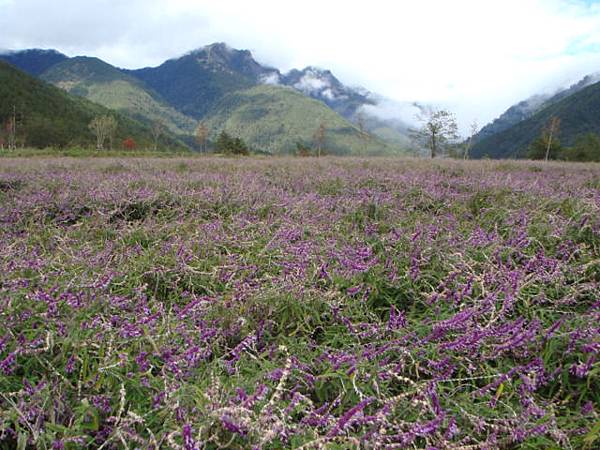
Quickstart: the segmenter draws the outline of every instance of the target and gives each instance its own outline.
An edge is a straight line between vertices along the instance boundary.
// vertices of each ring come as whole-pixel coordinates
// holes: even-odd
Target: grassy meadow
[[[344,158],[51,158],[40,154],[35,158],[0,158],[0,449],[219,449],[401,449],[598,449],[600,443],[600,164]]]

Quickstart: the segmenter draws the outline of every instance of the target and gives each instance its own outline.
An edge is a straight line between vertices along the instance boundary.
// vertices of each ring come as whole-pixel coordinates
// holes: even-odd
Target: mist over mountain
[[[544,129],[553,117],[559,118],[561,122],[556,138],[563,146],[571,146],[577,138],[587,133],[593,133],[600,134],[600,86],[600,82],[593,82],[598,79],[597,75],[590,75],[568,88],[544,100],[528,110],[525,106],[536,104],[531,102],[522,102],[522,106],[513,107],[512,111],[516,111],[511,117],[517,118],[519,109],[523,114],[521,119],[512,124],[487,135],[476,142],[473,147],[471,152],[474,157],[511,158],[520,158],[526,156],[528,147],[533,141],[541,136]]]
[[[538,112],[551,105],[584,89],[587,87],[600,81],[600,73],[587,75],[577,82],[566,88],[559,89],[553,93],[536,94],[512,106],[496,119],[482,128],[474,137],[474,142],[477,148],[481,148],[478,143],[507,130],[523,121],[527,120]]]
[[[199,119],[225,94],[263,84],[289,86],[310,97],[321,101],[347,119],[354,120],[357,112],[366,105],[376,106],[378,102],[375,96],[365,89],[348,87],[335,77],[331,71],[310,66],[301,70],[293,69],[286,73],[272,67],[262,65],[255,60],[250,51],[234,49],[223,43],[215,43],[190,52],[182,57],[170,59],[158,67],[127,71],[154,89],[185,113]]]

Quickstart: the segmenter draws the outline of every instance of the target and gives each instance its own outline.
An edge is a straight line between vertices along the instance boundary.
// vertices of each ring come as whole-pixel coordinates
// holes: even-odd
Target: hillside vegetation
[[[273,153],[290,153],[295,152],[298,142],[310,147],[315,147],[314,134],[322,123],[326,129],[323,149],[327,152],[335,154],[391,154],[396,150],[375,138],[363,139],[358,129],[321,102],[307,97],[288,87],[263,85],[227,95],[215,105],[205,122],[214,136],[222,129],[235,136],[239,136],[253,148]]]
[[[550,104],[530,117],[505,130],[482,139],[474,145],[471,153],[475,157],[508,158],[525,157],[530,144],[541,135],[544,128],[553,116],[560,118],[561,122],[559,138],[561,144],[568,146],[574,144],[579,136],[592,132],[600,135],[600,83],[596,83]]]
[[[0,124],[5,124],[13,115],[13,106],[17,114],[17,137],[21,146],[43,147],[94,146],[94,137],[87,126],[95,116],[113,114],[117,119],[118,125],[115,135],[115,143],[131,136],[141,146],[150,146],[153,140],[149,129],[131,119],[82,98],[70,95],[62,90],[32,77],[0,60]],[[181,144],[170,137],[164,136],[161,142],[166,145],[181,148]]]
[[[162,100],[160,96],[147,87],[143,82],[96,58],[80,57],[75,57],[55,65],[41,75],[42,79],[68,91],[111,109],[121,112],[148,124],[160,120],[175,134],[188,134],[192,132],[197,124],[195,120],[179,112]]]
[[[254,86],[258,83],[259,74],[262,69],[251,57],[248,52],[231,52],[222,45],[213,45],[176,59],[169,60],[158,67],[135,70],[128,72],[138,78],[161,95],[174,107],[179,111],[196,119],[200,119],[210,112],[211,108],[227,94]]]
[[[30,75],[36,77],[38,77],[53,66],[68,59],[67,56],[55,50],[30,49],[14,52],[0,53],[0,60],[3,60],[11,64]]]
[[[330,150],[338,154],[395,154],[398,148],[407,148],[406,130],[394,121],[387,122],[365,113],[365,128],[374,137],[366,144],[357,145],[348,122],[357,122],[357,115],[363,106],[377,103],[365,89],[346,87],[330,71],[313,67],[281,73],[278,69],[259,64],[248,50],[235,50],[223,43],[214,43],[179,57],[171,59],[158,66],[134,70],[119,69],[97,58],[81,56],[71,58],[54,51],[30,50],[0,55],[0,59],[8,60],[40,77],[73,94],[81,96],[147,124],[161,121],[192,148],[200,148],[193,136],[199,121],[211,119],[213,123],[223,124],[222,111],[222,105],[230,103],[239,92],[269,84],[289,87],[304,95],[286,98],[286,106],[296,101],[301,104],[291,106],[307,117],[293,117],[293,125],[287,118],[297,115],[293,112],[285,113],[279,130],[292,129],[292,135],[285,137],[268,121],[257,122],[251,133],[244,124],[244,136],[255,146],[266,147],[268,152],[287,153],[299,142],[308,146],[315,128],[313,117],[324,118],[335,125],[328,135]],[[270,109],[272,117],[282,112],[279,95],[272,97],[261,96],[259,108]],[[230,118],[228,126],[238,127],[239,118]],[[257,134],[262,124],[267,125],[262,137]],[[307,103],[306,98],[313,98],[321,103]],[[330,113],[323,113],[323,105],[330,108]],[[224,130],[213,130],[213,135]],[[274,148],[279,142],[283,147]],[[303,123],[307,128],[299,130]]]

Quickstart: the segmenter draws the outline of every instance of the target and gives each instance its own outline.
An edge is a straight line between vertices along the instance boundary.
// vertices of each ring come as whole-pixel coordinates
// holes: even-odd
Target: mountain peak
[[[54,49],[49,49],[31,48],[33,49],[17,50],[6,50],[1,52],[2,54],[7,55],[27,55],[31,56],[38,55],[47,55],[45,56],[51,55],[67,57],[65,55],[58,51]]]
[[[10,51],[0,54],[0,58],[29,74],[37,77],[48,69],[56,64],[68,59],[67,56],[53,49],[26,49],[28,50],[14,51]]]
[[[214,42],[216,43],[209,44],[192,51],[187,54],[196,57],[221,58],[219,59],[228,60],[241,57],[253,60],[254,61],[252,54],[249,50],[242,50],[236,49],[223,42]]]
[[[192,51],[192,54],[207,53],[216,53],[224,55],[227,55],[237,51],[224,42],[214,42],[216,43],[209,44]]]
[[[333,76],[331,71],[327,69],[323,69],[316,66],[308,66],[301,70],[301,72],[306,73],[310,73],[322,75],[327,76]]]
[[[204,48],[206,50],[214,51],[231,53],[233,51],[240,51],[231,47],[224,42],[214,42],[211,44],[205,45]]]
[[[85,81],[92,82],[110,82],[118,80],[128,79],[128,76],[115,67],[96,57],[82,56],[77,56],[60,62],[56,64],[39,76],[44,80],[50,82],[64,88],[66,81],[69,86],[74,82],[81,82]]]

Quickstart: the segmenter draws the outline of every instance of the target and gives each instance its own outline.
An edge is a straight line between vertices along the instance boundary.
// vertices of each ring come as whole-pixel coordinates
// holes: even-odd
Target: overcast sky
[[[0,49],[55,48],[71,56],[82,54],[99,57],[114,65],[131,68],[160,64],[164,60],[213,42],[225,42],[236,48],[251,50],[258,61],[285,70],[312,65],[330,69],[346,84],[357,85],[399,101],[417,101],[437,104],[456,111],[463,128],[476,117],[482,124],[497,116],[512,104],[533,94],[552,90],[575,81],[586,74],[600,71],[600,2],[585,0],[463,0],[373,0],[365,1],[307,0],[292,2],[275,0],[0,0]]]

